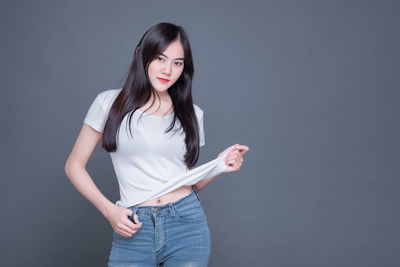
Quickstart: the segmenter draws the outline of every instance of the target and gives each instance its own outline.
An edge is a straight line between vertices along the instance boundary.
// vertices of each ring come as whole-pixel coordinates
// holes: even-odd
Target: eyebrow
[[[177,58],[174,60],[184,60],[184,58]],[[166,57],[167,58],[169,57],[162,53],[159,54],[162,55]]]

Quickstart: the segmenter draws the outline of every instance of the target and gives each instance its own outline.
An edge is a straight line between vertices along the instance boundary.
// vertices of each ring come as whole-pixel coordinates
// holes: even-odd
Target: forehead
[[[184,58],[184,50],[179,40],[176,41],[172,42],[171,42],[163,52],[162,50],[162,54],[169,58],[173,59],[180,58]]]

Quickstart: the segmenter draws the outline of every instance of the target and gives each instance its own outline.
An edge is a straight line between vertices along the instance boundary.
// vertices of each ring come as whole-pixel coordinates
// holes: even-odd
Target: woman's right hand
[[[135,214],[134,219],[134,224],[129,218],[132,214],[132,210],[120,206],[114,205],[107,211],[107,215],[106,217],[110,223],[113,228],[115,232],[125,237],[130,237],[134,234],[141,228],[143,222],[139,222],[137,214]]]
[[[238,171],[240,168],[243,162],[244,161],[243,156],[248,150],[249,152],[249,147],[244,145],[235,144],[235,145],[229,147],[219,154],[218,157],[225,155],[223,154],[227,154],[225,161],[225,164],[229,167],[227,168],[226,168],[224,172],[229,172]]]

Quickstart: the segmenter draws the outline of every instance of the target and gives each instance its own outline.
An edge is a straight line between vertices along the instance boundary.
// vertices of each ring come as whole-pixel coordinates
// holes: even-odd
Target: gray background
[[[121,86],[135,47],[143,33],[151,26],[166,21],[182,25],[189,35],[194,55],[195,75],[193,88],[195,101],[205,112],[206,145],[202,149],[199,164],[212,160],[228,146],[238,143],[251,147],[239,172],[221,174],[200,193],[212,235],[212,252],[209,266],[400,266],[400,217],[398,208],[400,199],[399,108],[399,4],[395,1],[220,1],[17,1],[2,1],[0,10],[1,30],[1,152],[2,175],[0,181],[1,229],[1,266],[105,266],[111,246],[112,229],[108,222],[72,185],[64,173],[64,165],[82,125],[83,119],[96,94],[101,91]],[[109,155],[99,145],[88,164],[88,171],[101,191],[114,203],[118,199],[118,185]]]

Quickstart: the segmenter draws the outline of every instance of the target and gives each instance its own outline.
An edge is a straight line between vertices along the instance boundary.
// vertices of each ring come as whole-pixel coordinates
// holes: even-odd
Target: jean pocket
[[[193,223],[202,222],[206,221],[206,216],[202,206],[199,201],[197,201],[190,204],[177,208],[175,208],[175,216],[178,221],[186,223]]]

